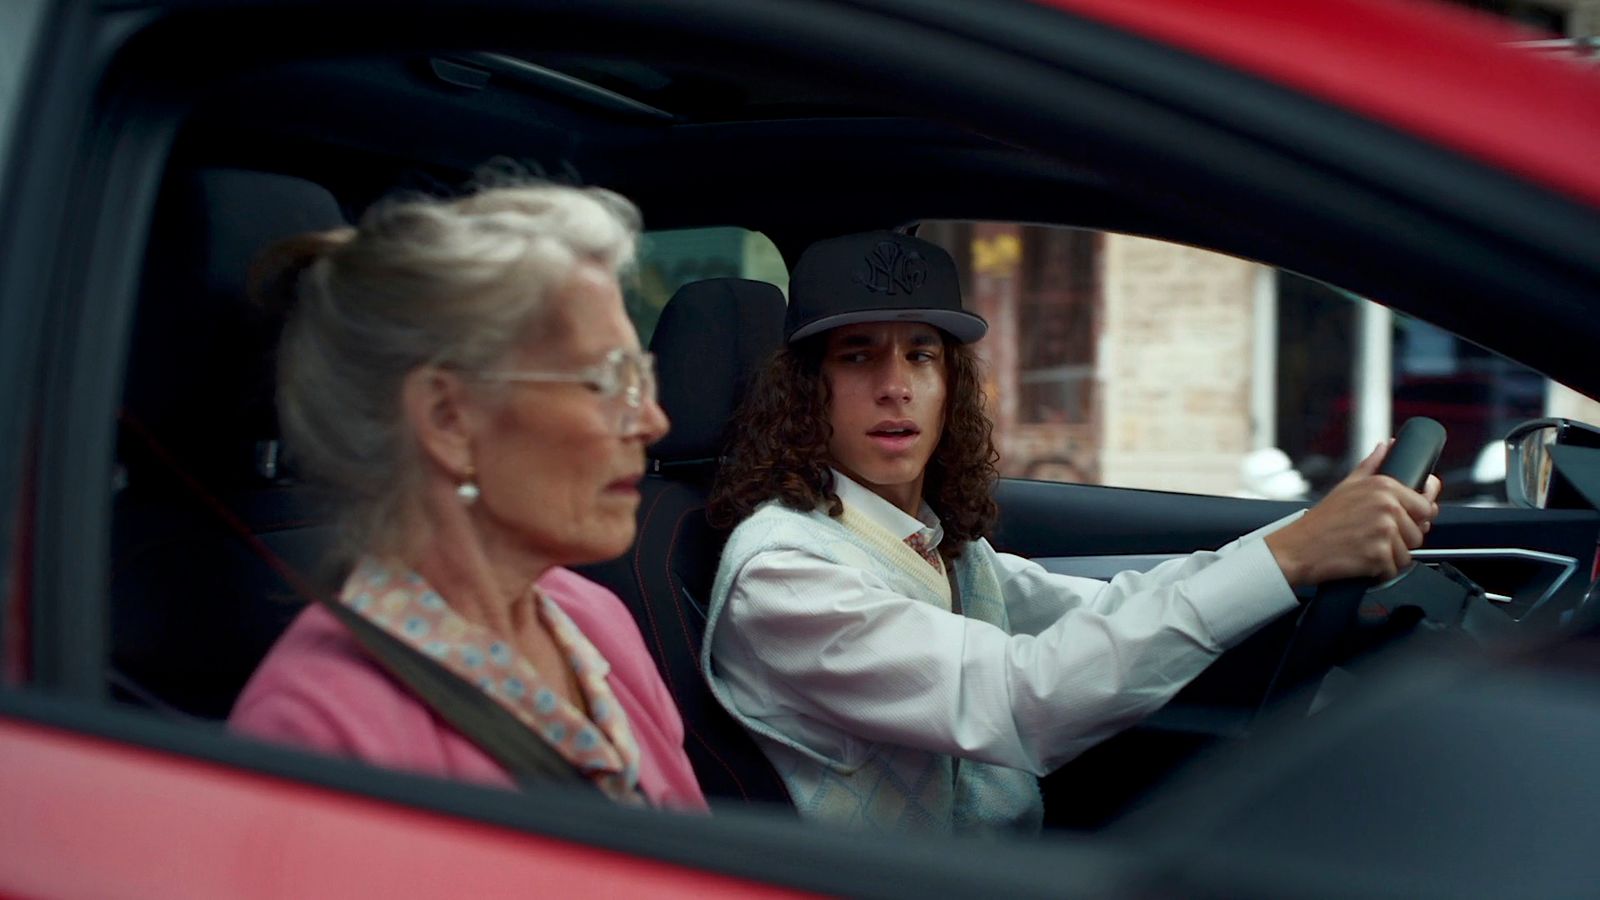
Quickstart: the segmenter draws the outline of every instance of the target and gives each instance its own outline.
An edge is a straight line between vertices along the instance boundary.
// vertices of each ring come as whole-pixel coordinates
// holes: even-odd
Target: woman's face
[[[481,497],[471,510],[481,525],[490,548],[535,554],[554,565],[574,565],[611,559],[625,552],[632,542],[646,447],[666,434],[670,422],[652,397],[646,397],[627,433],[619,433],[619,407],[625,405],[624,397],[606,398],[582,383],[515,382],[496,385],[488,390],[474,429],[472,455]],[[616,279],[594,267],[581,267],[554,298],[545,339],[516,349],[497,369],[506,372],[576,373],[603,361],[611,350],[639,351],[638,336],[626,314]]]

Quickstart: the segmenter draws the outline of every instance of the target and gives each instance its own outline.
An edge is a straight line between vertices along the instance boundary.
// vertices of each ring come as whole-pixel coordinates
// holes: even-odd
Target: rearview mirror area
[[[1600,450],[1600,428],[1565,418],[1546,418],[1525,422],[1514,427],[1505,438],[1507,468],[1506,473],[1507,498],[1513,506],[1532,509],[1588,507],[1582,490],[1569,490],[1565,479],[1558,475],[1557,452],[1553,449],[1558,446]]]

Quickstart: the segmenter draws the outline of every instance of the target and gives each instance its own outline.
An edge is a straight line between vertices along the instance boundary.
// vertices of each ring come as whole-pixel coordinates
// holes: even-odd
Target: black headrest
[[[772,284],[735,278],[718,278],[689,283],[678,290],[664,309],[649,345],[657,360],[662,406],[673,423],[669,434],[649,450],[651,458],[664,464],[714,460],[722,449],[726,429],[752,376],[782,344],[785,302],[782,292]]]
[[[339,203],[327,189],[298,177],[221,168],[196,170],[170,180],[161,197],[146,264],[126,382],[124,409],[153,433],[196,475],[248,474],[250,443],[277,436],[272,408],[273,355],[281,323],[278,316],[254,306],[247,298],[247,273],[254,256],[274,241],[298,233],[346,225]]]

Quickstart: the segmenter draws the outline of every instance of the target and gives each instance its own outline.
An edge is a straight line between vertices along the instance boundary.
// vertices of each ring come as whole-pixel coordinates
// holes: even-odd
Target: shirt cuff
[[[1276,560],[1262,538],[1246,540],[1236,550],[1190,577],[1186,592],[1216,643],[1224,649],[1232,646],[1270,620],[1296,607],[1297,599]]]

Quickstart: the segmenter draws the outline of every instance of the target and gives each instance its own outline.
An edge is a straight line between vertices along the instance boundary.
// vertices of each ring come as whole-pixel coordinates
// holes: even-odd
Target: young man
[[[995,551],[985,538],[995,519],[995,454],[972,343],[987,331],[981,317],[962,311],[955,265],[942,248],[906,235],[880,231],[821,242],[805,251],[791,278],[785,345],[753,387],[711,502],[713,521],[733,525],[710,600],[703,663],[719,701],[757,736],[805,817],[858,827],[908,831],[1037,830],[1043,811],[1035,779],[1158,708],[1229,646],[1296,605],[1293,588],[1346,577],[1391,575],[1407,564],[1436,513],[1437,479],[1421,495],[1375,473],[1381,447],[1319,504],[1224,546],[1105,582],[1049,573],[1034,562]]]

